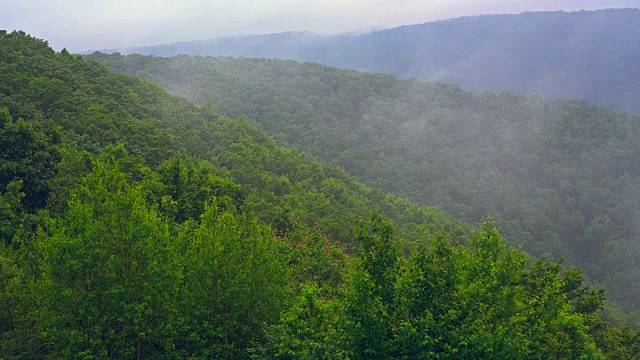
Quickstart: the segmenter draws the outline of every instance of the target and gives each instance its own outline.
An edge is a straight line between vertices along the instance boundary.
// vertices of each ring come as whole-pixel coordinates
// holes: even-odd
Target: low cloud
[[[106,48],[114,48],[236,35],[256,34],[289,31],[309,31],[323,33],[335,33],[378,29],[468,15],[548,10],[574,10],[640,6],[640,0],[634,1],[570,0],[561,2],[546,0],[530,2],[495,0],[432,0],[427,2],[423,0],[332,0],[305,2],[297,0],[183,0],[179,1],[153,0],[4,0],[0,23],[3,28],[9,30],[19,29],[49,41],[52,46],[58,50],[65,46],[72,51]]]

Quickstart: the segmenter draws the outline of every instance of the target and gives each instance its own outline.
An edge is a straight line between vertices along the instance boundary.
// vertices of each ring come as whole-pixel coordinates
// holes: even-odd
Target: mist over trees
[[[640,9],[610,9],[595,11],[568,12],[539,12],[514,15],[487,15],[454,19],[407,26],[357,35],[322,35],[300,32],[234,37],[114,50],[126,54],[174,56],[179,54],[289,59],[373,72],[383,72],[402,78],[414,77],[422,80],[441,81],[460,85],[468,91],[479,92],[487,90],[498,92],[508,91],[528,95],[536,95],[548,99],[559,96],[579,99],[629,112],[640,113],[640,93],[636,90],[640,79],[640,70],[637,66],[640,50],[637,36],[640,32]]]
[[[640,216],[640,168],[637,161],[640,150],[640,118],[574,100],[545,101],[509,93],[499,95],[487,92],[475,95],[453,85],[396,79],[388,75],[364,73],[290,61],[179,56],[171,58],[95,53],[87,58],[107,64],[110,68],[153,80],[172,92],[202,104],[210,104],[223,113],[233,117],[247,114],[247,119],[270,134],[281,143],[296,147],[321,160],[341,167],[366,184],[420,203],[439,207],[452,217],[476,223],[489,215],[494,218],[506,237],[535,256],[549,255],[583,266],[592,281],[609,289],[609,294],[628,310],[639,311],[640,252],[637,221]]]
[[[21,32],[1,31],[0,36],[0,305],[0,359],[143,359],[225,358],[230,359],[350,359],[388,358],[497,359],[634,359],[640,351],[640,337],[633,329],[612,325],[610,311],[605,309],[605,292],[587,285],[579,269],[531,256],[508,245],[490,220],[475,227],[447,217],[435,208],[422,206],[365,186],[339,168],[321,163],[297,150],[278,146],[274,140],[243,118],[234,119],[218,114],[211,105],[199,106],[169,93],[147,79],[109,71],[107,67],[63,51],[56,53],[44,42]]]

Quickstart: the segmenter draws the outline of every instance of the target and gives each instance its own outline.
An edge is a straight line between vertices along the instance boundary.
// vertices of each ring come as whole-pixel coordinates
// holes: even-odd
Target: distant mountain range
[[[568,97],[581,99],[626,111],[640,113],[640,9],[611,9],[598,11],[525,13],[517,15],[490,15],[467,17],[407,26],[362,34],[322,35],[305,32],[290,32],[275,34],[232,37],[117,50],[124,54],[138,53],[146,55],[171,56],[179,54],[290,59],[374,72],[383,72],[402,78],[414,78],[458,84],[470,91],[516,92],[527,95],[537,95],[544,98]]]

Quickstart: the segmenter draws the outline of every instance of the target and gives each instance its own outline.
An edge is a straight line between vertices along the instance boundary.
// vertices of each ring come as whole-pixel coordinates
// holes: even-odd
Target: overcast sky
[[[71,51],[75,51],[157,44],[188,40],[205,39],[229,35],[241,35],[303,30],[327,34],[378,29],[469,15],[548,10],[592,10],[605,8],[640,7],[640,0],[405,0],[172,0],[0,0],[0,29],[11,30],[19,29],[48,41],[57,51],[64,47]]]

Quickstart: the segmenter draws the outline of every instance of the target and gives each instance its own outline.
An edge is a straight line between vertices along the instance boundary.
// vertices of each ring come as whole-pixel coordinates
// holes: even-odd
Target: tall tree
[[[67,213],[60,220],[53,220],[46,232],[40,231],[40,243],[45,269],[40,286],[45,295],[43,317],[45,335],[53,348],[52,356],[68,358],[163,358],[172,348],[173,335],[171,326],[178,286],[181,278],[176,256],[166,223],[147,205],[140,189],[128,183],[116,164],[96,162],[92,173],[74,193]]]

